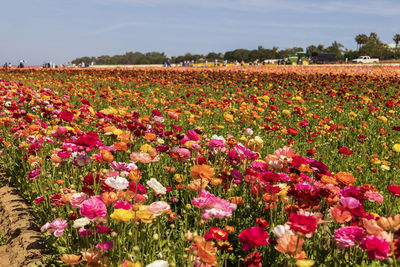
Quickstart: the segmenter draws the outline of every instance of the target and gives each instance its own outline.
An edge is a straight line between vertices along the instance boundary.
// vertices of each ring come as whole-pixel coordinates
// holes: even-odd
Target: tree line
[[[354,38],[357,45],[357,50],[345,49],[341,43],[334,41],[331,45],[326,47],[323,44],[307,46],[305,50],[301,47],[294,47],[280,50],[276,45],[270,49],[260,46],[256,49],[251,50],[245,49],[237,49],[223,53],[210,52],[207,54],[195,54],[187,53],[183,55],[168,57],[164,52],[150,52],[146,53],[134,52],[128,52],[122,55],[113,55],[115,56],[104,55],[97,57],[89,57],[87,56],[74,59],[71,63],[79,65],[83,62],[87,66],[93,63],[97,65],[136,64],[161,64],[165,62],[169,62],[175,64],[185,61],[193,61],[197,62],[204,61],[214,62],[216,60],[220,61],[225,60],[232,62],[237,61],[251,62],[257,60],[262,61],[268,59],[282,59],[293,55],[297,52],[304,51],[310,59],[316,53],[331,53],[335,54],[338,61],[351,60],[362,55],[366,55],[383,60],[400,59],[400,34],[395,34],[393,40],[396,45],[393,49],[381,41],[376,33],[372,32],[369,35],[365,34],[359,34]]]

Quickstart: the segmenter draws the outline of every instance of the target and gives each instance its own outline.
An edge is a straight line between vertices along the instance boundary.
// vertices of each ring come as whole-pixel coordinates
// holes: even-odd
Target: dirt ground
[[[44,254],[43,249],[43,245],[40,238],[41,235],[39,227],[35,223],[35,218],[31,215],[27,203],[18,194],[17,190],[8,186],[2,186],[0,189],[0,234],[6,238],[6,245],[0,246],[0,267],[29,266],[33,263],[40,261]]]

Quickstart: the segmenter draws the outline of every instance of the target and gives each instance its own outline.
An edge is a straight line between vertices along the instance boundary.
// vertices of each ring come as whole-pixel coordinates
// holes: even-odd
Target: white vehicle
[[[379,59],[377,58],[372,58],[369,56],[361,56],[356,59],[352,60],[353,63],[359,63],[368,64],[375,63],[379,63]]]

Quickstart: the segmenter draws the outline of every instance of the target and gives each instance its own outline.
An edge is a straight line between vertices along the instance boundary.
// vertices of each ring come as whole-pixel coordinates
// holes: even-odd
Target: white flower
[[[147,180],[147,184],[156,194],[160,194],[164,195],[167,192],[165,187],[159,182],[154,178],[151,178],[148,182]]]
[[[147,265],[145,266],[148,267],[169,267],[169,263],[167,261],[161,260],[158,260],[154,261],[154,262]]]
[[[248,137],[249,136],[253,135],[253,130],[249,128],[248,127],[245,131],[245,133]]]
[[[123,190],[127,189],[129,185],[129,181],[125,178],[118,176],[116,177],[110,177],[105,180],[105,183],[109,186],[117,190]]]
[[[83,218],[76,219],[73,224],[73,227],[76,228],[80,228],[85,226],[89,224],[90,222],[90,220],[86,217],[81,217]]]
[[[294,233],[290,230],[290,226],[285,224],[286,225],[277,225],[272,231],[278,238],[282,237],[284,235],[294,235]]]

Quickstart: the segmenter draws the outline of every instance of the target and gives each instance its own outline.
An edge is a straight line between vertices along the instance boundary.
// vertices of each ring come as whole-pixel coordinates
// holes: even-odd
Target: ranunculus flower
[[[193,205],[201,209],[203,209],[203,213],[202,217],[205,221],[211,218],[230,218],[232,215],[232,211],[236,209],[237,205],[230,202],[224,199],[219,198],[214,195],[203,189],[202,189],[198,197],[192,200]]]
[[[49,231],[51,234],[52,232],[54,236],[58,237],[62,235],[64,231],[64,229],[68,226],[68,222],[59,218],[54,219],[51,223],[47,223],[41,227],[41,232],[45,232],[46,230],[50,229]]]
[[[114,203],[114,208],[117,209],[121,209],[130,210],[132,206],[132,204],[130,202],[126,201],[116,201],[115,205]]]
[[[60,112],[59,116],[62,120],[66,121],[71,122],[74,120],[74,115],[73,113],[66,110],[64,110]]]
[[[286,224],[284,225],[278,225],[273,228],[272,233],[273,233],[279,238],[285,235],[294,235],[293,231],[290,230],[290,226]]]
[[[89,224],[90,224],[90,220],[86,217],[81,217],[83,218],[76,219],[73,224],[73,228],[80,228],[84,227]]]
[[[30,181],[35,179],[39,177],[41,173],[41,169],[39,168],[35,168],[31,170],[28,173],[28,180]]]
[[[102,251],[103,252],[105,252],[111,250],[113,247],[113,242],[111,241],[107,241],[100,243],[96,245],[96,249],[98,249]]]
[[[292,213],[289,217],[290,226],[291,230],[304,235],[309,235],[316,231],[317,227],[317,220],[312,216],[308,215],[298,214]]]
[[[74,193],[71,198],[70,201],[71,207],[76,209],[81,207],[82,202],[89,198],[87,194],[83,193]]]
[[[106,184],[111,187],[117,190],[123,190],[127,189],[129,185],[129,181],[126,178],[118,176],[116,177],[110,177],[105,180],[105,184]]]
[[[394,195],[394,196],[399,197],[400,197],[400,186],[394,185],[396,184],[392,184],[388,186],[388,191]]]
[[[167,211],[170,210],[170,206],[167,202],[163,201],[156,201],[158,202],[153,202],[153,203],[149,205],[148,210],[152,212],[154,214],[152,215],[158,216]]]
[[[113,213],[110,216],[111,218],[116,220],[119,221],[126,222],[134,218],[134,212],[131,210],[119,209],[115,209]]]
[[[390,244],[382,237],[371,235],[365,238],[365,239],[361,244],[361,249],[365,249],[368,250],[367,254],[369,258],[369,259],[373,260],[373,259],[377,258],[382,260],[388,257],[388,256],[391,251]]]
[[[167,261],[163,260],[157,260],[145,266],[148,267],[169,267],[169,263]]]
[[[334,241],[338,243],[338,247],[343,248],[348,247],[352,247],[356,245],[356,243],[360,243],[363,239],[365,235],[365,231],[363,228],[355,226],[350,226],[346,227],[343,227],[336,230],[333,236]]]
[[[167,191],[165,187],[159,182],[154,178],[151,178],[146,184],[157,194],[165,195]]]
[[[107,209],[105,204],[101,199],[101,197],[93,197],[82,202],[80,210],[80,215],[85,216],[90,220],[92,221],[96,219],[98,217],[105,217],[107,214]]]

